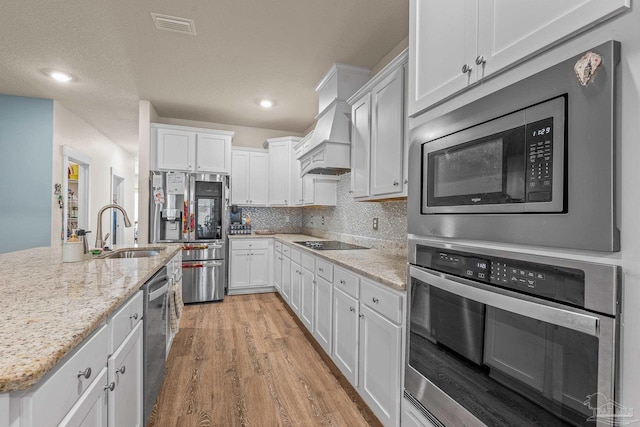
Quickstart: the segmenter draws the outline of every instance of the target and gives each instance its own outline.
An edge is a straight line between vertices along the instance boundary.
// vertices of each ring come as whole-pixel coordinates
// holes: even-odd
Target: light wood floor
[[[379,425],[378,420],[359,404],[358,398],[351,399],[355,393],[349,386],[340,386],[347,380],[331,372],[337,368],[327,364],[311,344],[280,298],[273,293],[225,297],[224,302],[185,306],[180,325],[181,329],[175,338],[167,363],[167,373],[149,423],[149,427],[226,426],[313,426],[317,425],[350,426]]]

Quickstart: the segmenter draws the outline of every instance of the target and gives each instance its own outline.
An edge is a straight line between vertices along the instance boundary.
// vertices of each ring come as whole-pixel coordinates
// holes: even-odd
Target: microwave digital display
[[[564,212],[564,163],[565,97],[561,96],[480,124],[423,144],[423,212],[429,214],[473,213]]]
[[[435,197],[441,197],[501,192],[503,188],[502,178],[503,170],[503,142],[501,138],[478,145],[473,145],[440,153],[434,154],[434,193]]]

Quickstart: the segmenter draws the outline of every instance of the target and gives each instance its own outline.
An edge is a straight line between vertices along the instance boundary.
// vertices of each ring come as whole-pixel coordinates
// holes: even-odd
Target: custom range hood
[[[369,80],[370,70],[367,68],[335,63],[329,71],[316,87],[319,99],[319,112],[316,125],[307,147],[298,157],[301,163],[301,176],[308,173],[333,175],[345,173],[350,170],[350,124],[351,106],[345,101]]]

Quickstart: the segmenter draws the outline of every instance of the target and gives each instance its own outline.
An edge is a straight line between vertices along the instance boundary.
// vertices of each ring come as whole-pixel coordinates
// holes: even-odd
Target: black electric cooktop
[[[338,241],[298,241],[294,243],[314,249],[319,250],[341,250],[364,249],[369,249],[369,248],[352,244],[342,242]]]

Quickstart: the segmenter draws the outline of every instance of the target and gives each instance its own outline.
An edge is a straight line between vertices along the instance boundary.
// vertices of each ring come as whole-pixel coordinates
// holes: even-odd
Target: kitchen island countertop
[[[273,238],[283,243],[291,244],[291,247],[305,251],[355,272],[363,276],[400,291],[406,291],[407,269],[407,257],[403,256],[390,254],[386,251],[377,249],[333,250],[318,250],[292,243],[299,241],[317,240],[322,241],[331,240],[300,234],[285,234],[263,235],[250,234],[252,235],[230,235],[228,239],[265,238]]]
[[[43,247],[0,254],[0,300],[3,304],[0,317],[0,393],[26,389],[37,383],[41,378],[87,337],[114,311],[140,288],[157,270],[181,250],[181,245],[164,245],[167,249],[152,257],[144,258],[116,259],[93,258],[73,263],[62,263],[62,248]],[[155,245],[138,245],[142,247]]]

